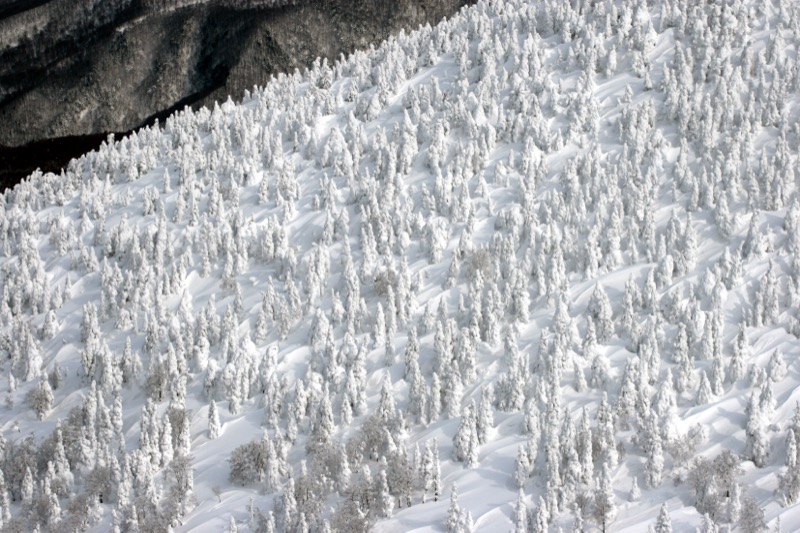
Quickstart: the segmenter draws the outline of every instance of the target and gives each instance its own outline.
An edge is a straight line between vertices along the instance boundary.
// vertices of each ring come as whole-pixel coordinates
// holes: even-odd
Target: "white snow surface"
[[[379,47],[309,71],[275,78],[237,103],[175,114],[162,125],[111,142],[77,160],[61,176],[37,173],[0,199],[0,319],[2,367],[8,377],[1,414],[7,530],[174,531],[266,531],[256,515],[274,513],[279,531],[326,531],[358,499],[364,526],[383,532],[467,531],[467,511],[474,531],[515,531],[517,498],[516,459],[520,446],[536,453],[521,486],[528,531],[571,531],[580,506],[586,531],[599,530],[603,472],[608,475],[614,509],[606,531],[646,532],[666,503],[673,531],[752,529],[732,513],[729,493],[702,509],[691,482],[692,462],[731,451],[741,469],[733,479],[752,508],[762,509],[764,528],[800,531],[800,509],[779,481],[798,459],[786,456],[789,434],[800,430],[794,407],[800,399],[800,204],[797,197],[800,12],[795,1],[733,1],[709,5],[684,1],[577,1],[482,1],[436,26],[392,38]],[[276,487],[261,479],[243,484],[230,480],[232,451],[261,438],[282,450]],[[413,475],[409,508],[390,476],[393,510],[383,517],[380,502],[381,455],[392,462],[407,452]],[[473,460],[458,460],[457,436],[487,394],[494,419]],[[441,413],[417,412],[405,356],[412,328],[418,335],[421,384],[428,407],[441,381]],[[26,464],[23,441],[38,450],[61,424],[65,436],[70,472],[47,473],[53,444]],[[420,478],[417,457],[437,442],[443,492],[437,502]],[[339,450],[349,459],[350,479],[327,480],[320,471],[321,450]],[[163,454],[188,457],[194,481],[174,504],[177,483]],[[167,410],[188,410],[189,425],[162,443]],[[359,448],[360,434],[377,418],[384,424],[374,453]],[[51,382],[53,401],[38,419],[29,398]],[[293,486],[299,509],[286,520],[276,505]],[[213,398],[220,416],[220,435],[209,438],[208,410]],[[101,500],[90,479],[108,471],[112,481]],[[462,518],[446,526],[454,485]],[[647,466],[658,445],[663,466],[658,477]],[[22,464],[32,465],[32,497],[25,493]],[[41,506],[55,499],[59,507],[48,523]],[[333,415],[333,429],[319,438],[326,415]],[[589,463],[571,460],[585,451],[591,441]],[[689,357],[677,356],[684,331]],[[642,496],[628,497],[635,477]]]

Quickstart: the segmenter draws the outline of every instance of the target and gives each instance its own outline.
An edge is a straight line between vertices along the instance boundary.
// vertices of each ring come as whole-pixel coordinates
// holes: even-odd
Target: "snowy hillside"
[[[384,531],[737,531],[800,530],[800,361],[800,205],[796,172],[800,139],[800,6],[791,0],[704,5],[690,0],[584,2],[493,0],[462,11],[452,19],[303,74],[280,76],[235,104],[173,115],[163,126],[111,142],[73,163],[64,175],[34,175],[0,201],[2,370],[8,375],[2,417],[0,513],[4,531]]]

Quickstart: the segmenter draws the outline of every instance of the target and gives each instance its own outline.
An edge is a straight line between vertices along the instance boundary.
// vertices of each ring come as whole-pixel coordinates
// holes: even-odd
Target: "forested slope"
[[[326,57],[331,61],[356,49],[376,45],[388,36],[426,24],[435,24],[467,2],[460,0],[386,2],[379,0],[352,2],[337,0],[275,2],[264,0],[112,0],[77,2],[70,0],[50,0],[11,15],[0,10],[0,145],[15,146],[43,139],[133,130],[158,115],[163,121],[165,111],[182,110],[185,105],[210,105],[231,95],[240,100],[244,91],[267,80],[271,74],[306,68],[318,57]]]
[[[800,200],[797,195],[800,8],[792,1],[703,4],[683,0],[580,3],[513,0],[481,2],[446,21],[306,72],[278,76],[241,101],[173,115],[164,124],[103,145],[59,175],[34,175],[0,200],[2,365],[7,375],[0,451],[0,515],[4,530],[187,531],[644,531],[790,531],[800,527],[798,451],[800,385]]]

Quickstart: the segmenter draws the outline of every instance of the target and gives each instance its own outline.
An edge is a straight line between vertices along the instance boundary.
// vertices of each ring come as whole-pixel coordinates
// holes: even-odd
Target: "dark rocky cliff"
[[[403,29],[408,31],[428,22],[432,25],[473,0],[326,0],[294,2],[279,8],[264,0],[214,0],[189,3],[172,0],[0,0],[0,145],[6,145],[0,152],[0,174],[9,171],[11,148],[41,140],[128,131],[187,105],[202,106],[232,96],[235,100],[255,84],[264,84],[271,74],[307,67],[319,56],[333,59],[344,53],[376,43]]]
[[[251,7],[240,7],[233,1],[206,2],[180,7],[151,8],[138,3],[121,3],[117,11],[90,25],[83,20],[54,22],[37,34],[28,29],[29,38],[19,45],[5,48],[0,55],[0,144],[17,145],[44,138],[128,130],[142,124],[147,118],[176,106],[211,102],[231,95],[238,99],[245,88],[264,83],[272,73],[309,65],[318,56],[330,58],[380,41],[403,28],[410,29],[426,23],[434,24],[467,2],[463,0],[364,0],[320,0],[277,8],[250,1]],[[57,11],[62,2],[47,2],[35,9]],[[2,20],[7,24],[20,24],[19,15]],[[3,2],[11,10],[20,2]],[[42,35],[46,31],[63,33],[59,35]]]

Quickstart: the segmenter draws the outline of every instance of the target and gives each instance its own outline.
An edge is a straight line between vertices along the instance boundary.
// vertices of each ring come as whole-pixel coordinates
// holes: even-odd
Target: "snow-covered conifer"
[[[640,500],[641,496],[641,490],[638,485],[638,476],[633,477],[632,485],[631,489],[629,493],[629,501],[636,502]]]
[[[458,430],[453,438],[453,454],[455,459],[464,463],[466,467],[471,468],[477,466],[478,460],[478,450],[479,444],[476,426],[474,401],[470,406],[466,407],[462,414]]]
[[[28,402],[33,410],[36,414],[38,419],[42,420],[52,407],[54,396],[48,379],[41,379],[34,390],[31,391],[28,396]]]
[[[469,512],[461,508],[458,500],[458,496],[456,484],[453,484],[450,499],[450,506],[448,510],[445,525],[445,529],[446,533],[471,533],[473,529],[472,519],[469,515]]]
[[[216,402],[212,399],[209,404],[208,415],[208,436],[210,439],[214,439],[218,437],[221,429],[218,411],[216,406]]]
[[[486,386],[482,389],[481,397],[477,412],[476,421],[476,427],[478,442],[481,444],[485,444],[488,438],[489,432],[492,428],[494,424],[494,420],[492,400],[492,392],[490,387]]]
[[[33,500],[34,486],[34,482],[30,467],[26,466],[24,471],[24,475],[22,479],[20,490],[21,501],[24,503],[29,503]]]
[[[438,444],[435,439],[432,446],[426,445],[426,458],[425,463],[429,465],[428,468],[429,475],[426,479],[425,488],[425,492],[430,492],[435,502],[438,501],[442,494],[442,486],[440,462],[439,459]]]
[[[516,486],[521,490],[530,475],[531,471],[531,461],[528,455],[527,446],[520,444],[518,448],[515,471],[515,478]]]
[[[609,299],[602,285],[596,284],[588,305],[588,311],[594,319],[596,330],[597,340],[602,343],[607,342],[611,337],[613,333],[612,309]]]
[[[728,518],[731,523],[737,524],[741,516],[742,506],[742,486],[738,483],[734,483],[732,487],[728,504]]]
[[[744,376],[750,356],[750,349],[747,337],[745,324],[741,324],[738,332],[733,344],[733,351],[730,364],[730,377],[733,382],[737,382]]]
[[[593,357],[591,364],[591,371],[589,384],[594,388],[602,389],[609,377],[610,373],[610,364],[604,350],[598,350]]]
[[[544,498],[540,496],[536,510],[532,514],[529,524],[529,531],[531,530],[537,533],[546,533],[549,529],[550,523],[552,517]]]
[[[655,528],[655,533],[672,533],[672,527],[671,520],[668,508],[666,502],[664,502],[661,507],[656,521]]]
[[[170,464],[174,456],[173,433],[172,425],[168,416],[165,416],[161,428],[161,434],[159,438],[160,446],[160,456],[161,466],[166,466]]]
[[[388,518],[392,516],[394,505],[394,499],[389,491],[389,486],[387,470],[388,468],[385,457],[381,457],[380,464],[380,468],[376,482],[377,496],[378,516],[381,518]]]
[[[775,349],[772,354],[769,361],[767,370],[770,378],[772,381],[777,382],[781,381],[786,376],[787,370],[787,366],[782,351],[779,349]]]
[[[645,478],[648,487],[654,488],[660,486],[663,476],[665,462],[661,438],[658,432],[654,432],[651,437],[647,452],[647,459],[645,465]]]
[[[610,478],[608,465],[602,465],[600,478],[597,481],[597,490],[594,500],[594,516],[601,531],[608,531],[611,523],[615,520],[618,512],[614,493]]]
[[[714,398],[714,394],[709,380],[704,370],[703,372],[702,370],[700,384],[698,389],[696,397],[696,401],[698,405],[704,405],[710,402]]]
[[[607,399],[607,395],[604,393],[597,411],[597,436],[598,452],[599,456],[603,458],[606,468],[616,468],[619,458],[616,445],[615,434],[615,418]]]
[[[430,395],[428,403],[429,412],[428,416],[428,420],[432,422],[438,420],[441,414],[442,402],[442,388],[441,381],[437,373],[434,371],[432,378],[432,382],[430,390]]]
[[[746,452],[748,457],[759,467],[764,467],[770,454],[769,443],[766,426],[767,422],[763,413],[761,403],[755,392],[750,395],[750,401],[747,408],[748,418],[746,426]]]
[[[751,533],[763,532],[767,530],[767,525],[765,520],[764,511],[755,499],[751,497],[747,497],[743,499],[742,508],[738,525],[741,530],[745,532]]]
[[[798,445],[795,430],[790,428],[787,435],[786,442],[786,448],[785,467],[779,476],[779,488],[784,494],[786,501],[791,502],[797,501],[800,496],[800,473],[797,468],[798,460]]]
[[[523,498],[525,498],[524,491],[520,488],[518,492],[518,496],[516,504],[514,508],[514,533],[528,533],[528,509]]]

